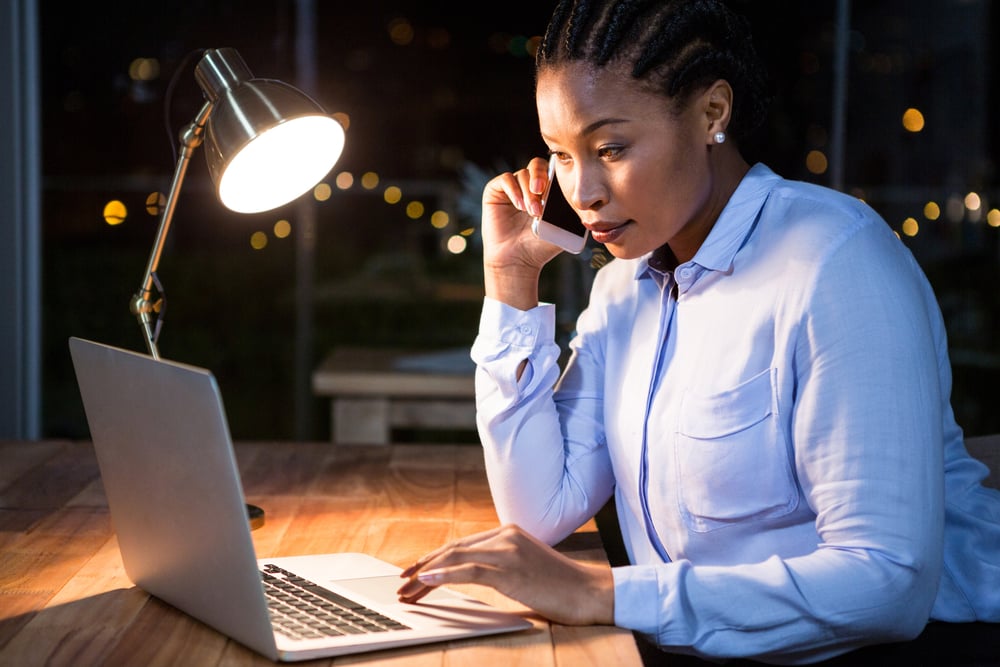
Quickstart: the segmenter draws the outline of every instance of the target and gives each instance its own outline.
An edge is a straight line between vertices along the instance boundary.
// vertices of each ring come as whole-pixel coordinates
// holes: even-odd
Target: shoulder
[[[837,254],[841,251],[856,253],[897,254],[902,258],[908,255],[906,247],[880,214],[858,197],[816,184],[780,178],[772,190],[762,210],[759,227],[760,240],[773,250],[796,256],[807,255],[817,260]]]
[[[865,202],[857,197],[821,185],[781,178],[773,189],[765,206],[765,213],[768,209],[779,213],[787,220],[786,224],[801,225],[829,231],[835,234],[861,226],[881,226],[891,233],[885,220]]]
[[[876,284],[883,293],[910,294],[917,301],[928,300],[930,291],[923,272],[910,250],[883,218],[869,205],[857,197],[819,185],[779,178],[773,185],[761,210],[756,227],[735,261],[737,274],[759,285],[772,284],[785,295],[797,294],[807,300],[826,293],[829,298],[863,295]]]

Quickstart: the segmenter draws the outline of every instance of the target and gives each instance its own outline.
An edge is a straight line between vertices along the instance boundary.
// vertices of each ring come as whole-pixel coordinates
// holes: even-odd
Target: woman
[[[558,184],[593,236],[617,258],[597,273],[589,305],[579,318],[569,361],[560,379],[552,306],[537,301],[540,269],[560,251],[529,231],[547,180],[545,161],[538,157],[518,172],[499,175],[484,188],[482,224],[486,295],[479,334],[474,344],[480,432],[493,496],[503,527],[446,545],[405,570],[400,598],[416,602],[434,585],[473,582],[494,587],[558,623],[613,624],[636,631],[664,650],[713,658],[744,657],[775,663],[814,662],[870,644],[910,640],[930,621],[1000,621],[1000,493],[981,487],[986,467],[968,456],[949,404],[950,376],[944,326],[930,286],[909,252],[877,214],[857,199],[817,186],[783,180],[762,164],[748,165],[738,149],[766,114],[765,83],[745,23],[719,2],[578,2],[558,3],[537,56],[536,98],[541,134],[555,158]],[[631,565],[612,568],[577,564],[550,548],[592,517],[613,495]]]

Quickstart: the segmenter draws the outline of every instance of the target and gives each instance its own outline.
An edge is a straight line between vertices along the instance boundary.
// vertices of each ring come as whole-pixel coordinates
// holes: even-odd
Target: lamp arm
[[[137,318],[143,333],[147,348],[152,358],[159,358],[154,327],[154,314],[158,308],[157,303],[153,301],[154,278],[173,216],[177,199],[193,153],[202,142],[205,126],[214,105],[211,101],[207,101],[194,119],[181,134],[180,143],[180,150],[170,188],[161,213],[160,220],[153,247],[150,254],[139,290],[133,295],[130,305],[130,310]]]

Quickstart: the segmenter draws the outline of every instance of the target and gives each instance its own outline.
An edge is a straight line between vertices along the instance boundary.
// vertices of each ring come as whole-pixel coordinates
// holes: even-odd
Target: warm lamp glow
[[[344,146],[345,134],[341,125],[329,116],[315,115],[288,120],[257,136],[232,158],[219,179],[218,194],[220,200],[227,208],[240,213],[253,213],[269,210],[291,201],[308,191],[329,172]]]
[[[151,356],[159,358],[157,346],[165,300],[157,272],[160,258],[191,157],[198,147],[204,148],[208,169],[222,204],[239,213],[258,213],[287,204],[313,188],[333,168],[345,145],[345,128],[305,93],[278,80],[255,78],[237,52],[231,48],[206,50],[195,69],[195,77],[206,99],[195,118],[181,133],[179,154],[169,192],[160,211],[160,223],[140,287],[130,302],[130,310],[137,317]],[[253,236],[251,243],[258,250],[267,244],[266,234]]]
[[[216,184],[218,195],[224,205],[237,213],[254,213],[269,210],[287,203],[307,192],[331,170],[343,150],[345,139],[344,127],[303,92],[276,80],[255,78],[235,49],[208,50],[194,72],[211,110],[205,122],[204,144],[211,177]]]

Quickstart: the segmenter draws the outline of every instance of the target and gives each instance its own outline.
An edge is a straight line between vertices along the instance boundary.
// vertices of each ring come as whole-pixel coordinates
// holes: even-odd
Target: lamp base
[[[249,504],[246,504],[248,518],[251,530],[255,530],[261,527],[265,524],[265,513],[263,509],[257,506]]]

